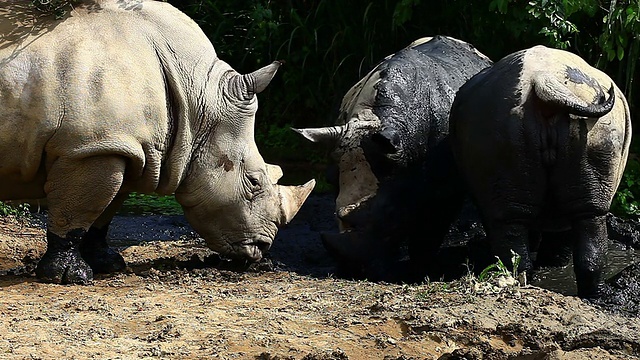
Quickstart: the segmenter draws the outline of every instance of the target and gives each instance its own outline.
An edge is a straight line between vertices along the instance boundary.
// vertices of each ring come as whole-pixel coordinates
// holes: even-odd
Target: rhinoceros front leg
[[[79,249],[83,259],[89,264],[94,273],[114,273],[122,271],[127,267],[123,257],[116,251],[109,247],[107,240],[108,229],[111,222],[117,211],[127,198],[128,194],[118,194],[111,203],[89,229],[84,236]]]
[[[97,156],[81,159],[71,159],[59,158],[53,163],[48,174],[45,189],[49,206],[48,217],[47,251],[38,264],[35,275],[43,281],[65,284],[85,284],[93,280],[93,271],[81,255],[80,248],[89,228],[104,211],[117,194],[122,184],[126,161],[120,157]]]
[[[606,216],[597,216],[592,218],[580,219],[573,222],[573,228],[576,233],[576,242],[574,248],[573,259],[574,269],[579,297],[586,298],[598,297],[601,293],[603,288],[602,269],[604,265],[608,242],[608,237],[606,223]]]
[[[535,238],[539,239],[535,250],[532,245],[531,251],[536,251],[537,255],[534,265],[536,268],[541,267],[555,267],[566,266],[571,262],[573,251],[573,245],[575,242],[575,231],[571,230],[566,231],[554,232],[543,231],[545,232],[531,231],[530,234],[530,239]]]
[[[528,271],[532,269],[532,262],[530,257],[529,240],[529,230],[525,224],[514,222],[493,222],[488,228],[488,235],[492,252],[496,256],[509,268],[513,268],[511,260],[512,258],[512,251],[520,255],[520,261],[517,271]]]
[[[78,249],[85,233],[84,229],[76,229],[67,233],[65,237],[61,237],[49,231],[47,233],[47,251],[39,262],[35,272],[38,279],[42,281],[63,284],[85,284],[93,279],[93,274],[92,270],[82,258]]]

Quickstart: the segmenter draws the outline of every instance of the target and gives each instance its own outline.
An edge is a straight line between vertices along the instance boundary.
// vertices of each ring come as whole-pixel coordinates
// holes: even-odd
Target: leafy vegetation
[[[614,214],[625,217],[635,217],[640,216],[640,162],[637,158],[633,158],[628,161],[626,169],[622,179],[620,187],[614,198],[611,210]]]
[[[0,202],[0,216],[4,217],[9,216],[14,217],[20,219],[26,219],[30,217],[30,208],[29,204],[23,203],[24,204],[13,205],[9,203],[4,202]]]
[[[640,7],[638,0],[611,1],[593,0],[489,0],[478,2],[463,0],[436,2],[421,0],[359,0],[347,1],[337,0],[275,1],[265,0],[196,0],[178,1],[168,0],[194,18],[211,38],[221,58],[245,73],[276,59],[284,59],[286,64],[262,97],[256,133],[260,150],[286,161],[322,161],[325,150],[302,146],[303,141],[288,128],[332,125],[343,94],[381,59],[420,37],[441,34],[452,36],[471,43],[495,61],[514,51],[538,44],[569,50],[578,54],[610,75],[627,95],[633,115],[640,100],[633,90],[633,85],[638,76],[636,66],[639,57]],[[635,214],[640,196],[636,187],[631,163],[616,199],[615,212],[630,215]]]
[[[174,196],[169,196],[151,195],[136,193],[132,193],[123,205],[122,210],[123,213],[136,214],[140,215],[153,214],[178,215],[184,213],[181,207],[176,201]]]
[[[518,279],[518,270],[517,270],[521,260],[521,256],[512,250],[511,249],[512,258],[511,256],[512,271],[502,262],[500,258],[496,256],[497,261],[494,263],[486,267],[478,276],[478,281],[482,282],[489,281],[501,277],[510,277],[514,279]]]
[[[510,260],[512,265],[511,269],[505,265],[501,259],[496,256],[496,262],[486,267],[477,275],[474,273],[469,264],[467,264],[468,271],[466,275],[456,280],[448,282],[439,281],[435,282],[427,281],[425,289],[417,293],[418,299],[429,299],[431,294],[446,292],[455,292],[467,294],[471,296],[481,294],[502,292],[503,290],[526,285],[526,278],[525,273],[518,273],[518,267],[521,260],[521,256],[513,251],[511,251],[512,256]]]

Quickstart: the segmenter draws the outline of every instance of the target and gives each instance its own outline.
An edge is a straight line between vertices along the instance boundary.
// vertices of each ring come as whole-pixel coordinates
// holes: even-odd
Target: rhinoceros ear
[[[268,164],[266,164],[266,171],[268,176],[270,180],[273,184],[276,184],[279,179],[283,176],[283,172],[280,166],[276,165]]]
[[[315,143],[330,143],[332,144],[339,140],[343,133],[346,125],[340,125],[338,126],[327,127],[317,128],[305,128],[301,129],[295,128],[291,128],[292,130],[301,135],[308,140]]]
[[[229,92],[240,99],[249,100],[256,94],[262,92],[269,84],[275,75],[279,67],[284,64],[284,61],[274,61],[274,62],[251,73],[243,75],[238,75],[234,76],[229,79]]]

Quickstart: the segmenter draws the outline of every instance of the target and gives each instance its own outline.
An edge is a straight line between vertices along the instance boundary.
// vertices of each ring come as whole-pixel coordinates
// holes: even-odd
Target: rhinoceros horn
[[[319,143],[330,143],[335,142],[340,139],[345,129],[345,125],[339,125],[335,126],[318,128],[305,128],[301,129],[295,128],[290,128],[294,131],[300,134],[307,139],[312,142]]]
[[[275,61],[270,64],[248,74],[235,76],[230,79],[230,84],[229,85],[231,93],[239,98],[250,99],[256,94],[264,91],[275,75],[279,67],[284,64],[284,61]]]
[[[304,202],[315,186],[315,180],[313,179],[303,185],[295,186],[289,186],[277,185],[280,199],[281,216],[279,225],[284,225],[289,223],[300,209]]]
[[[297,186],[288,186],[278,185],[277,181],[283,176],[283,172],[279,165],[266,164],[266,172],[271,182],[278,187],[278,192],[280,200],[281,213],[280,222],[280,226],[289,223],[301,207],[304,202],[315,186],[315,180],[311,180],[303,185]]]

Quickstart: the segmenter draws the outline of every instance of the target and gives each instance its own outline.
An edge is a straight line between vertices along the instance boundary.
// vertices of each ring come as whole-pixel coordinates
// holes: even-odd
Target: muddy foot
[[[38,264],[35,271],[37,278],[42,281],[47,282],[61,284],[86,284],[93,280],[93,274],[92,270],[86,262],[81,257],[79,251],[75,250],[70,250],[63,252],[53,252],[47,251]]]
[[[123,258],[119,253],[108,246],[107,240],[108,226],[99,229],[92,226],[85,234],[79,249],[83,259],[89,264],[94,273],[107,273],[105,274],[120,272],[126,269],[126,264]]]
[[[68,233],[66,238],[62,238],[50,232],[47,233],[47,251],[40,260],[35,271],[37,277],[40,281],[62,284],[86,284],[93,280],[93,271],[89,266],[82,258],[78,249],[84,230],[78,229]]]
[[[93,271],[95,273],[101,273],[105,274],[121,272],[126,269],[126,263],[122,256],[116,251],[108,247],[90,248],[81,247],[82,258],[86,261]]]

